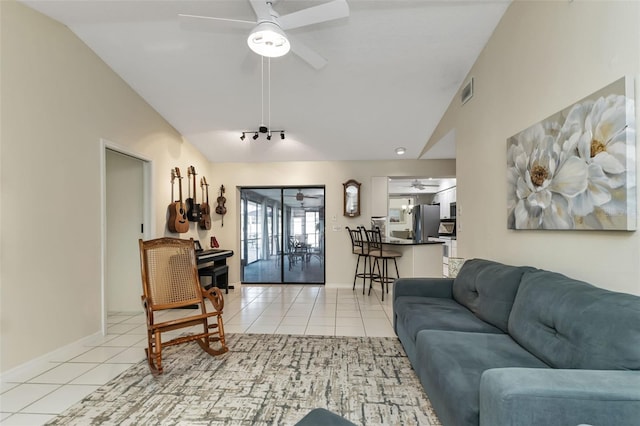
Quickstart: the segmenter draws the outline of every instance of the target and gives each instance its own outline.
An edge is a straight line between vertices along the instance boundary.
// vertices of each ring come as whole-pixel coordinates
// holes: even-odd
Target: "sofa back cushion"
[[[492,261],[481,259],[470,259],[465,262],[454,281],[453,286],[453,296],[456,301],[471,310],[476,316],[506,332],[508,328],[508,320],[512,306],[523,272],[532,268],[511,266]]]
[[[557,273],[539,270],[524,273],[509,319],[509,334],[522,346],[552,367],[566,369],[623,369],[640,370],[640,297],[627,294],[608,291]]]

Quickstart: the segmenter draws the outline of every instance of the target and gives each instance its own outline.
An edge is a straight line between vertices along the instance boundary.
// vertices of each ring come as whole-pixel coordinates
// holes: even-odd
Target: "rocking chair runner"
[[[162,360],[162,349],[167,346],[196,341],[202,349],[211,355],[219,355],[228,351],[225,341],[222,314],[224,303],[222,292],[216,286],[206,290],[201,287],[199,280],[193,239],[187,240],[171,238],[161,238],[147,241],[139,240],[143,294],[142,303],[145,310],[147,323],[148,347],[145,351],[152,374],[159,374],[163,373]],[[196,304],[199,308],[193,315],[161,322],[156,321],[157,312],[168,309],[191,307]],[[194,334],[179,337],[163,342],[160,334],[169,331],[192,326],[202,326],[202,331]],[[207,312],[206,300],[210,301],[214,311]],[[220,348],[215,350],[211,346],[211,342],[219,342]],[[217,323],[209,324],[210,317],[216,317]]]

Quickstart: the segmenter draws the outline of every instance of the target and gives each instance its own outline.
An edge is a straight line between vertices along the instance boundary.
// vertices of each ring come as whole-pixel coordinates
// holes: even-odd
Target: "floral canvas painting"
[[[509,229],[594,230],[636,230],[635,112],[634,108],[633,81],[630,77],[625,77],[540,122],[507,139],[507,208]]]

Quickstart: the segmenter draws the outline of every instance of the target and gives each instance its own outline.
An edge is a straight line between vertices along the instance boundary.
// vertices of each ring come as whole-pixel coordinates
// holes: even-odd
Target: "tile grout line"
[[[359,297],[356,290],[347,291],[341,287],[328,289],[324,286],[305,289],[304,286],[296,286],[290,289],[285,286],[278,287],[279,291],[274,293],[276,286],[262,286],[246,292],[242,290],[230,298],[239,310],[231,316],[230,321],[243,313],[251,312],[251,304],[258,302],[263,303],[261,299],[269,302],[260,308],[258,314],[247,327],[239,326],[242,330],[241,334],[246,332],[257,323],[257,319],[264,314],[269,307],[276,307],[279,303],[286,304],[286,310],[280,313],[278,322],[272,334],[277,334],[277,330],[283,325],[284,320],[295,306],[297,302],[311,305],[310,312],[305,313],[306,319],[303,335],[314,325],[312,320],[314,312],[320,312],[320,307],[324,309],[325,305],[331,304],[333,308],[329,317],[333,319],[333,324],[329,326],[332,330],[331,336],[336,336],[338,324],[338,302],[343,301],[350,303],[352,297],[356,305],[363,336],[368,336],[365,325],[364,313],[368,311],[367,307],[379,306],[384,314],[384,318],[392,325],[388,304],[382,303],[378,294],[374,290],[374,300],[370,297]],[[128,343],[124,345],[109,346],[109,342],[125,336],[138,336],[133,330],[138,330],[141,326],[134,323],[136,317],[145,318],[139,313],[133,313],[114,312],[112,316],[123,316],[117,321],[108,322],[109,327],[126,324],[133,326],[125,331],[120,330],[128,327],[115,327],[119,332],[114,332],[112,337],[104,336],[90,346],[81,346],[82,351],[71,358],[64,357],[65,361],[49,361],[53,366],[26,380],[11,383],[17,385],[5,390],[3,394],[21,385],[55,385],[53,389],[15,412],[2,412],[8,415],[1,423],[16,414],[35,415],[56,415],[59,413],[31,413],[25,412],[28,408],[55,392],[66,386],[102,386],[98,384],[71,384],[72,381],[99,368],[104,365],[127,365],[131,366],[135,364],[130,362],[109,362],[114,358],[129,350],[145,339],[144,334],[139,334],[139,339],[123,340]],[[64,364],[95,364],[89,370],[62,383],[49,383],[27,382]],[[97,361],[72,361],[90,351],[105,347],[122,349],[108,358]],[[347,323],[353,321],[355,317],[344,317]],[[345,297],[341,300],[341,294]],[[324,303],[319,302],[322,298]]]

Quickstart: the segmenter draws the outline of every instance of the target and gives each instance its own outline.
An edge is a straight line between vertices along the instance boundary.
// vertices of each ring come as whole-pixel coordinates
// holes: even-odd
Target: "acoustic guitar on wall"
[[[201,217],[200,205],[197,203],[196,192],[196,177],[197,175],[193,166],[190,166],[188,170],[188,177],[190,182],[192,177],[193,181],[193,187],[192,185],[193,193],[193,198],[189,197],[186,201],[187,209],[187,217],[189,221],[198,222],[200,221]],[[189,188],[189,193],[191,190],[191,185]]]
[[[211,215],[210,217],[211,210],[209,204],[208,184],[205,177],[203,176],[200,181],[201,188],[203,192],[202,194],[203,202],[200,204],[201,218],[199,222],[200,229],[211,230]],[[206,189],[206,199],[205,196],[205,187]]]
[[[171,172],[172,196],[172,202],[169,207],[168,229],[172,232],[179,233],[186,233],[189,229],[189,225],[186,214],[186,207],[182,200],[182,189],[181,182],[182,178],[178,166]],[[173,201],[174,197],[173,192],[175,178],[178,178],[179,188],[179,201]]]

